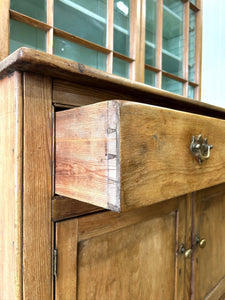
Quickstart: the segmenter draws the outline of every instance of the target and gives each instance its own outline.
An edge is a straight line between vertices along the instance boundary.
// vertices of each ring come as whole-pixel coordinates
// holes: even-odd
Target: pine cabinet
[[[0,213],[1,226],[0,235],[0,299],[7,300],[38,299],[77,300],[150,299],[195,299],[223,299],[225,295],[225,266],[223,260],[225,245],[224,241],[225,187],[223,135],[225,123],[225,109],[202,103],[96,70],[80,64],[31,49],[21,48],[0,63],[0,154],[2,159],[0,166],[0,184],[1,188]],[[107,108],[112,104],[118,114],[111,114]],[[59,115],[62,121],[68,120],[69,124],[61,123],[61,134],[59,128]],[[120,144],[121,153],[116,152],[115,142]],[[59,136],[64,150],[59,154]],[[96,156],[100,158],[94,165],[92,158]],[[117,189],[109,189],[112,183],[116,184]],[[200,138],[200,134],[209,141]],[[120,122],[115,122],[115,115]],[[109,200],[115,201],[114,206]]]

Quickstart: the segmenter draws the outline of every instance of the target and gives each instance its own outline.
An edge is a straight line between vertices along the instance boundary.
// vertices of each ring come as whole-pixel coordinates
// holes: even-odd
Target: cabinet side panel
[[[52,97],[51,80],[47,77],[43,77],[26,73],[24,75],[24,208],[23,249],[24,299],[40,300],[41,299],[51,299],[52,288],[51,281],[52,283],[51,235],[51,197],[52,149]]]
[[[9,77],[5,78],[0,81],[0,155],[1,159],[0,166],[0,188],[1,192],[0,207],[0,288],[0,299],[22,299],[22,282],[21,278],[22,274],[21,265],[21,229],[22,219],[21,215],[22,199],[22,81],[20,73],[16,72]]]
[[[55,282],[55,294],[56,300],[76,300],[77,278],[77,251],[78,229],[78,219],[72,219],[67,221],[57,223],[56,228],[56,246],[58,255],[57,264],[57,274]]]
[[[55,193],[64,196],[70,197],[106,208],[108,208],[107,197],[108,172],[109,163],[107,131],[107,121],[108,115],[107,106],[107,102],[103,102],[98,105],[92,105],[59,112],[56,113],[56,158],[55,181]],[[112,143],[116,139],[112,137]],[[115,156],[112,152],[112,159]],[[110,171],[113,173],[114,169]]]

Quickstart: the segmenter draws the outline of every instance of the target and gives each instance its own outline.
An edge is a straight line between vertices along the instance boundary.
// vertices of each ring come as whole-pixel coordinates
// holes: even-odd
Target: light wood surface
[[[56,166],[55,189],[57,194],[73,198],[102,207],[118,211],[124,211],[138,207],[144,206],[224,182],[225,178],[223,164],[224,151],[222,136],[225,129],[225,122],[221,120],[135,103],[119,101],[108,101],[56,113]],[[214,146],[209,159],[200,165],[190,152],[192,137],[200,134]]]
[[[27,73],[24,76],[24,164],[23,168],[24,172],[24,180],[23,193],[24,197],[23,222],[23,286],[25,299],[51,299],[52,290],[51,289],[52,275],[51,268],[52,264],[51,247],[52,243],[51,228],[51,198],[52,144],[52,103],[51,82],[50,78]]]
[[[78,299],[108,299],[112,300],[117,299],[150,299],[174,299],[175,289],[175,246],[176,242],[175,227],[176,220],[175,213],[171,213],[157,218],[145,218],[132,225],[128,226],[79,242],[78,249]]]
[[[22,126],[23,122],[22,117],[22,75],[16,71],[11,77],[7,77],[0,81],[0,154],[1,159],[0,166],[0,187],[1,191],[0,210],[0,258],[0,299],[22,300]]]
[[[132,224],[136,224],[149,218],[154,218],[162,216],[168,214],[172,211],[176,211],[178,208],[178,204],[179,198],[173,198],[170,202],[166,201],[162,203],[158,203],[148,207],[140,208],[136,210],[132,210],[124,213],[119,213],[107,211],[100,213],[82,217],[79,218],[79,241],[83,241],[94,237],[114,231],[118,230],[125,227],[131,226]]]
[[[78,63],[32,49],[24,48],[20,48],[6,59],[0,63],[0,77],[5,76],[15,70],[28,71],[51,76],[55,78],[65,79],[71,82],[75,82],[89,86],[101,88],[105,91],[120,91],[125,95],[139,97],[138,101],[179,110],[192,112],[200,114],[212,116],[220,118],[225,118],[225,110],[222,108],[199,102],[191,99],[149,86],[123,78],[88,67]]]
[[[0,1],[0,42],[1,46],[0,51],[0,61],[7,57],[9,54],[9,21],[10,23],[9,14],[10,0],[3,0],[5,1]]]
[[[175,299],[180,300],[186,300],[190,299],[191,290],[192,270],[192,262],[191,258],[185,258],[184,255],[179,253],[179,246],[184,243],[185,249],[191,249],[192,245],[192,234],[191,236],[192,230],[192,194],[188,194],[178,198],[177,218],[176,221],[177,226],[176,230],[177,236],[177,241],[176,248],[177,246],[176,269],[176,277],[175,286],[177,286]]]
[[[55,300],[74,300],[79,299],[76,297],[77,285],[77,250],[78,228],[78,219],[72,219],[67,221],[56,223],[56,246],[58,259],[57,260],[57,275],[55,279]]]
[[[225,294],[225,262],[223,258],[225,251],[224,231],[225,225],[224,213],[225,209],[225,185],[223,184],[218,186],[197,192],[195,199],[194,222],[195,225],[194,230],[194,236],[198,235],[201,239],[206,238],[206,244],[205,248],[200,248],[199,246],[195,246],[194,266],[194,291],[195,299],[222,299],[220,297]]]
[[[75,200],[70,198],[58,196],[55,196],[52,201],[52,219],[55,221],[64,220],[70,218],[93,213],[94,212],[101,211],[104,209],[92,205]]]
[[[114,102],[103,102],[98,105],[77,108],[77,110],[68,110],[56,113],[56,150],[55,185],[55,192],[57,194],[69,197],[76,197],[76,199],[102,207],[107,208],[111,208],[118,211],[120,206],[119,193],[119,170],[118,168],[119,158],[116,147],[116,129],[119,111],[117,106],[114,106]],[[74,123],[77,117],[79,118],[79,122]],[[118,158],[111,158],[114,154]],[[108,111],[108,105],[111,105]],[[104,137],[108,135],[108,139]]]
[[[161,70],[162,70],[162,57],[163,39],[163,0],[158,0],[157,7],[157,38],[156,43],[157,41],[156,48],[156,67]],[[161,71],[157,73],[156,78],[156,87],[160,89],[162,86],[162,73]]]
[[[10,18],[15,20],[19,22],[22,22],[31,26],[38,28],[42,30],[47,31],[52,28],[47,24],[45,23],[28,16],[25,15],[21,13],[17,12],[13,10],[10,10]]]

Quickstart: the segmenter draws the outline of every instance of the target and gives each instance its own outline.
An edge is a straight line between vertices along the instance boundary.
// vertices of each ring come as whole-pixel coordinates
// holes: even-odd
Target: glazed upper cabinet
[[[3,0],[4,7],[0,8],[0,13],[5,24],[1,34],[7,42],[3,41],[6,46],[1,48],[0,57],[4,57],[18,48],[24,46],[31,47],[55,55],[73,60],[86,65],[165,90],[199,100],[201,41],[201,1],[165,0],[95,0],[91,1],[71,0],[35,0],[31,1],[25,0],[18,1],[14,0]]]

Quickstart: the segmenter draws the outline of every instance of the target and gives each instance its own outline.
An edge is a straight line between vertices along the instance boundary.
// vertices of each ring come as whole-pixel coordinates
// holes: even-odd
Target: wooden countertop
[[[218,118],[225,119],[225,109],[202,102],[194,100],[162,90],[134,81],[101,71],[76,62],[62,58],[29,48],[20,48],[5,59],[0,62],[0,78],[2,78],[17,70],[46,75],[54,78],[66,80],[84,85],[96,87],[106,90],[118,91],[123,92],[128,95],[133,95],[137,96],[141,99],[145,98],[149,104],[195,113]]]

